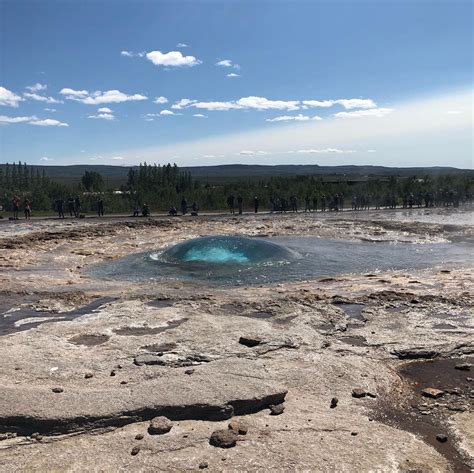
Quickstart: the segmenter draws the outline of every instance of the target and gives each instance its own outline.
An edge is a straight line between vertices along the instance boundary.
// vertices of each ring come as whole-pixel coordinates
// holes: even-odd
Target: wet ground
[[[0,338],[2,345],[0,376],[0,471],[198,471],[205,462],[210,471],[334,471],[467,472],[474,467],[473,367],[474,341],[473,304],[473,265],[467,252],[473,236],[473,227],[466,224],[472,214],[442,210],[437,216],[377,212],[336,215],[272,215],[135,220],[60,222],[51,229],[51,222],[32,221],[28,229],[11,224],[0,224]],[[235,276],[225,287],[209,282],[164,278],[104,279],[90,272],[91,268],[162,250],[185,239],[217,234],[240,235],[296,244],[295,249],[311,267],[318,258],[327,266],[332,261],[360,261],[348,271],[303,272],[293,280],[286,266],[278,268],[278,277],[268,283],[240,284]],[[227,427],[231,416],[247,423],[249,433],[239,437],[235,448],[223,450],[208,443],[213,431]],[[148,420],[157,415],[165,415],[173,421],[172,431],[160,437],[147,434]],[[282,415],[270,415],[269,405],[285,401]],[[426,387],[442,391],[438,398],[425,397]],[[374,264],[355,248],[371,248]],[[326,250],[316,258],[315,241]],[[422,249],[405,258],[404,249]],[[451,249],[464,252],[452,260]]]

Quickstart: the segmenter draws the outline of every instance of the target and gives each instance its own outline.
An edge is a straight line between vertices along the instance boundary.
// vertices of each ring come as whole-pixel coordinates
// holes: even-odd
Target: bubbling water
[[[152,254],[151,257],[156,260],[173,263],[181,263],[194,262],[212,264],[249,264],[258,263],[271,260],[286,260],[294,258],[294,254],[285,248],[274,243],[261,240],[243,237],[229,236],[210,236],[189,240],[174,246],[165,251],[161,254]]]

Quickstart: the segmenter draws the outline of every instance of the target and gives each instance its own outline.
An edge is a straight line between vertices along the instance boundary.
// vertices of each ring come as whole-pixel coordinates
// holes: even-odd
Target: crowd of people
[[[356,211],[375,209],[376,210],[401,208],[405,209],[458,206],[462,203],[472,201],[472,195],[461,196],[455,191],[444,191],[437,193],[414,194],[409,193],[399,197],[393,194],[383,196],[372,196],[365,194],[354,194],[347,200],[342,194],[311,196],[306,195],[303,200],[304,206],[300,208],[298,197],[292,194],[289,198],[274,196],[269,199],[269,211],[282,213],[303,211],[308,212],[319,212],[333,211],[337,212],[350,209]],[[70,197],[66,200],[58,199],[53,203],[59,219],[65,219],[65,213],[74,218],[84,218],[80,199],[77,195],[75,198]],[[231,214],[242,214],[245,209],[252,208],[255,213],[259,212],[261,204],[259,197],[255,196],[250,202],[245,202],[241,194],[234,196],[231,192],[226,199],[226,205]],[[169,216],[186,215],[198,216],[199,205],[195,201],[189,206],[187,199],[183,197],[178,210],[177,206],[171,207],[168,212]],[[22,201],[18,196],[14,196],[11,201],[13,213],[11,220],[18,220],[21,206],[26,220],[31,218],[31,207],[30,200],[26,198]],[[137,202],[133,210],[133,217],[149,217],[151,214],[148,204],[139,205]],[[105,206],[103,198],[99,198],[95,205],[98,217],[103,217],[105,212]],[[350,207],[346,206],[350,201]]]

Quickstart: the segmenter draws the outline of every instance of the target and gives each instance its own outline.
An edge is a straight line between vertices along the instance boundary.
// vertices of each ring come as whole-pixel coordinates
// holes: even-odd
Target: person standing
[[[234,214],[235,212],[234,207],[235,199],[233,195],[234,194],[230,194],[227,198],[227,205],[231,214]]]
[[[31,211],[29,199],[25,198],[24,203],[24,209],[25,219],[28,220],[29,220],[31,216]]]
[[[182,201],[181,202],[181,211],[183,216],[188,213],[188,205],[187,200],[183,197]]]
[[[70,217],[72,217],[74,213],[74,217],[75,215],[74,199],[71,197],[69,197],[67,201],[68,206],[68,210],[70,214]]]
[[[81,213],[81,202],[79,197],[77,196],[74,201],[74,211],[76,218],[79,218]]]
[[[97,205],[98,216],[101,217],[105,216],[104,215],[104,202],[102,198],[98,200]]]
[[[241,195],[238,195],[237,200],[238,209],[238,213],[241,215],[243,212],[243,199]]]
[[[64,213],[63,209],[64,205],[64,201],[61,199],[57,199],[55,203],[56,205],[56,209],[58,213],[58,218],[64,218]]]
[[[14,196],[12,200],[13,214],[13,218],[14,220],[18,220],[18,216],[20,204],[20,200],[18,196]]]
[[[259,200],[257,196],[255,196],[254,199],[254,209],[255,213],[258,213],[259,207]]]

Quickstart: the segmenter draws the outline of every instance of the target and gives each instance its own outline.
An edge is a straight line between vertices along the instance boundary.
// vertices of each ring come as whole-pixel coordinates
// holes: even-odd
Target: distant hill
[[[181,167],[180,170],[190,172],[194,178],[215,183],[220,181],[227,182],[238,179],[247,178],[261,178],[273,176],[305,175],[330,176],[348,176],[361,178],[371,176],[410,176],[415,175],[419,176],[445,174],[454,174],[467,173],[474,176],[474,170],[466,170],[449,167],[415,167],[407,168],[376,166],[359,166],[355,165],[333,166],[305,165],[252,165],[232,164],[230,165]],[[51,178],[69,184],[78,182],[86,170],[100,172],[109,186],[119,185],[125,183],[130,167],[109,165],[84,165],[50,166],[36,165],[32,168],[44,171]],[[6,164],[0,164],[0,168],[4,168]],[[137,165],[131,168],[138,169]]]

